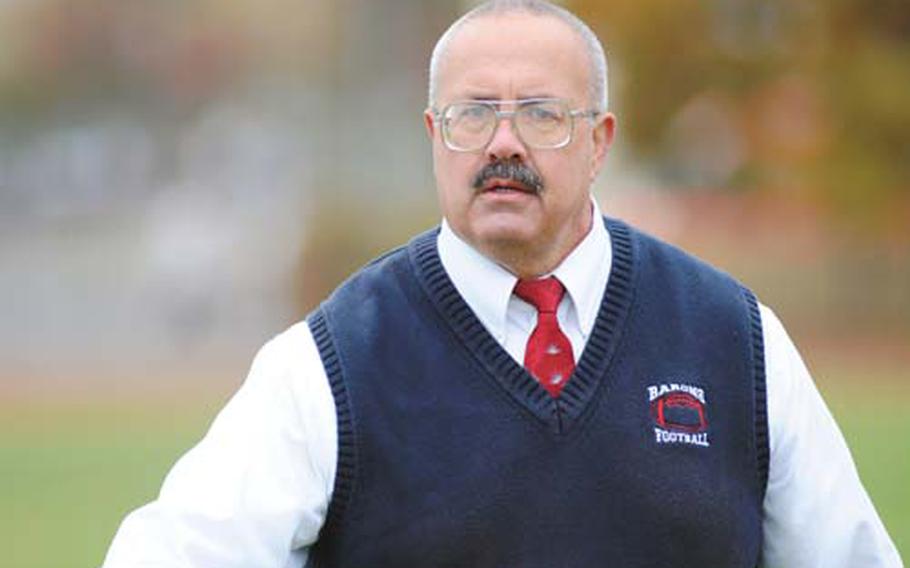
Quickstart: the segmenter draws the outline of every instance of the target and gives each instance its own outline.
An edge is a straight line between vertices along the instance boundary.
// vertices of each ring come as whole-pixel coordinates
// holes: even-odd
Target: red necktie
[[[539,280],[519,280],[515,289],[515,294],[538,309],[537,325],[529,337],[525,352],[524,365],[528,370],[553,397],[557,397],[568,380],[575,366],[571,343],[559,327],[556,311],[561,300],[565,293],[565,288],[554,276]]]

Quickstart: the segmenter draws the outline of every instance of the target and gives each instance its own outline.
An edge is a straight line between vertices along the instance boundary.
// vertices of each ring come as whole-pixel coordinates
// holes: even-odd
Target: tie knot
[[[536,280],[519,280],[515,288],[515,294],[520,298],[533,305],[541,313],[554,313],[565,293],[565,289],[561,282],[555,277],[552,276],[547,278]]]

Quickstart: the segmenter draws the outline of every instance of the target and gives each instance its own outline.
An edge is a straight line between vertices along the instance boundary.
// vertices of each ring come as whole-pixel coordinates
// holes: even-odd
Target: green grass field
[[[98,567],[120,520],[129,511],[154,497],[164,475],[176,458],[202,435],[222,401],[212,398],[173,405],[160,402],[106,403],[97,401],[84,403],[2,404],[0,419],[0,532],[5,538],[3,567],[15,568]],[[910,550],[910,495],[906,489],[910,474],[910,413],[906,413],[910,385],[894,376],[863,383],[843,377],[825,384],[823,390],[850,443],[862,477],[900,551]]]
[[[827,385],[822,391],[849,444],[863,482],[903,559],[910,551],[910,491],[907,486],[910,481],[910,414],[907,410],[907,404],[910,399],[910,383],[886,381],[857,382]]]
[[[183,404],[177,409],[160,404],[118,404],[97,402],[74,404],[57,403],[2,408],[0,420],[0,500],[2,507],[0,530],[6,541],[3,566],[14,568],[99,567],[108,545],[121,519],[128,511],[153,498],[167,471],[176,459],[204,433],[215,411],[213,403]]]

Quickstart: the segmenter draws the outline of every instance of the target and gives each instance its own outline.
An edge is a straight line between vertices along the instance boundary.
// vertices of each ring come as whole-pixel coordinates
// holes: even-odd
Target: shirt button
[[[550,379],[550,384],[555,385],[557,385],[561,383],[563,379],[562,375],[557,373],[557,374],[552,375]]]

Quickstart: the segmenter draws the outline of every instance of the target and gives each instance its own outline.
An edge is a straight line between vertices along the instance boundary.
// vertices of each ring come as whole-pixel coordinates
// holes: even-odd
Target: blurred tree
[[[305,314],[314,308],[337,286],[366,262],[393,248],[401,245],[414,235],[439,223],[439,216],[431,199],[414,199],[407,203],[351,198],[351,192],[333,190],[318,193],[306,217],[305,223],[307,235],[299,264],[298,276],[293,280],[299,283],[294,299],[297,306],[296,313]]]
[[[747,189],[782,193],[788,198],[816,201],[841,228],[876,237],[890,236],[906,242],[910,237],[910,5],[901,0],[870,3],[857,0],[636,0],[576,0],[566,3],[594,26],[605,42],[614,67],[613,80],[614,108],[619,108],[622,131],[642,156],[660,165],[670,187],[714,189]]]
[[[260,79],[267,74],[286,76],[304,73],[312,79],[323,80],[338,45],[337,7],[320,0],[193,0],[185,2],[160,2],[145,0],[85,0],[75,3],[64,0],[33,0],[0,6],[0,115],[21,121],[40,120],[62,108],[120,105],[139,113],[157,109],[186,114],[220,96],[237,84]]]

